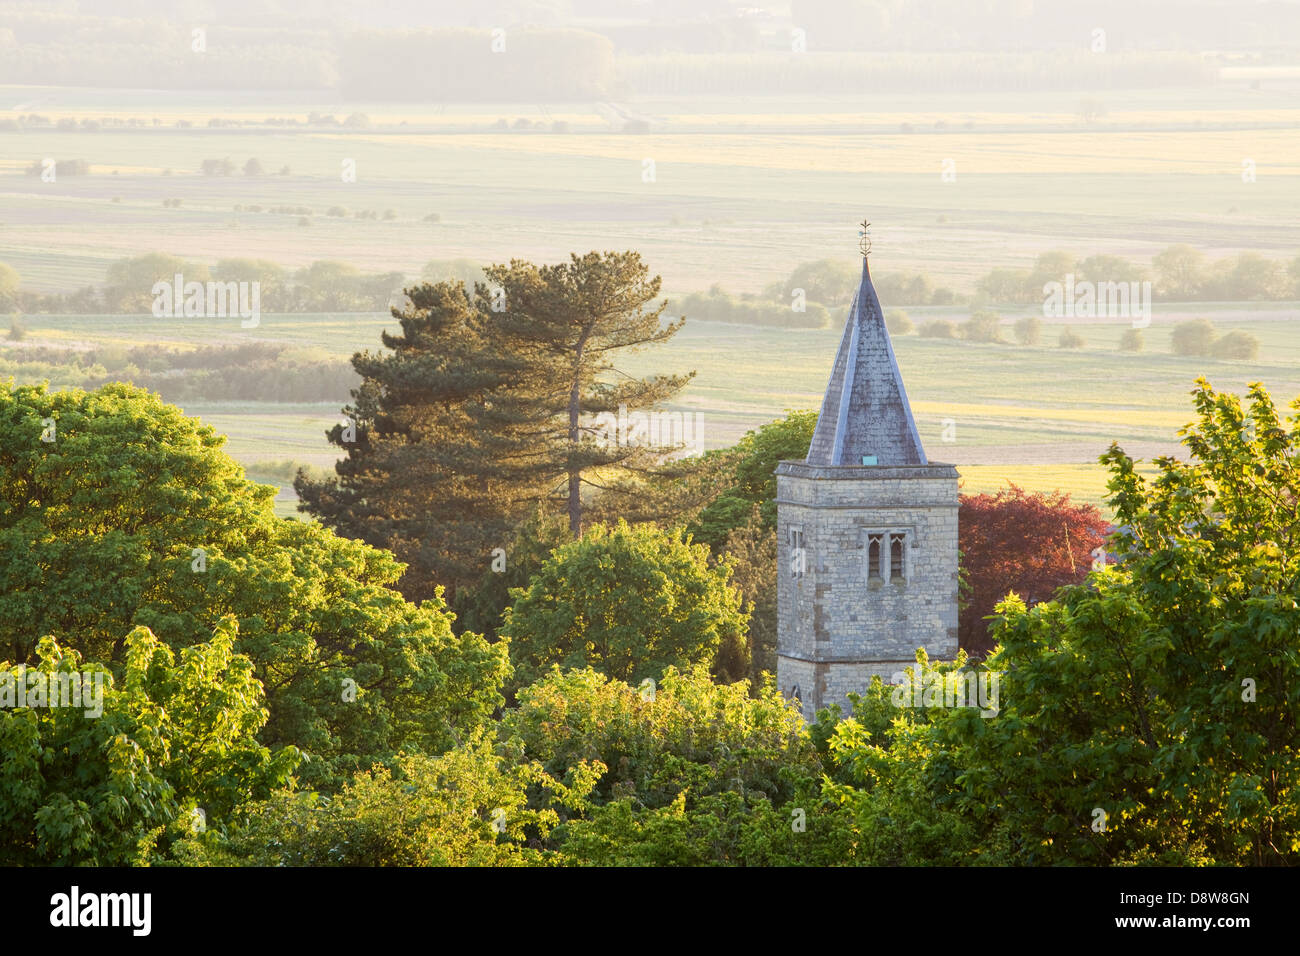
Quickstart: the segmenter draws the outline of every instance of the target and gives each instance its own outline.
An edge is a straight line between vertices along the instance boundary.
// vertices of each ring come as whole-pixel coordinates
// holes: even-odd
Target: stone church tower
[[[776,469],[778,518],[778,688],[788,697],[798,697],[807,720],[820,708],[838,702],[848,714],[847,692],[866,690],[873,674],[888,678],[914,662],[915,648],[924,646],[931,659],[952,659],[957,653],[958,547],[958,473],[952,465],[929,463],[921,444],[864,254],[860,287],[852,304],[806,461],[781,461]]]

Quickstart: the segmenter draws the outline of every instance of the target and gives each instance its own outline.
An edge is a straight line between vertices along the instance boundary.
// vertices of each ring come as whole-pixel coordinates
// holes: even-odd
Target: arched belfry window
[[[909,571],[908,560],[909,534],[908,530],[890,529],[865,531],[865,570],[868,583],[881,584],[887,583],[902,584],[906,582]]]
[[[883,543],[883,536],[879,534],[869,534],[868,539],[868,553],[867,557],[868,569],[868,580],[883,580],[883,563],[882,559]]]

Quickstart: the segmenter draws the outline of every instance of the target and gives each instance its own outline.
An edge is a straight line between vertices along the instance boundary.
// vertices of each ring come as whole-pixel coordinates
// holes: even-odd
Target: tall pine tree
[[[332,428],[326,437],[346,453],[329,480],[315,481],[300,473],[294,483],[304,509],[338,532],[393,551],[409,567],[399,585],[406,597],[416,600],[433,596],[438,585],[446,585],[453,600],[461,587],[478,580],[490,564],[493,550],[506,545],[513,528],[544,494],[527,460],[535,456],[528,433],[502,422],[490,433],[481,427],[502,394],[513,393],[513,402],[527,407],[527,369],[497,349],[488,340],[488,304],[472,301],[458,280],[408,289],[409,308],[392,310],[401,325],[401,334],[382,333],[387,353],[360,352],[351,361],[363,381],[343,413],[347,421]]]
[[[637,442],[628,434],[608,435],[596,417],[606,412],[617,419],[668,400],[688,383],[695,373],[637,379],[616,369],[612,354],[669,340],[685,321],[660,322],[667,301],[652,305],[662,286],[659,276],[651,277],[638,252],[572,254],[568,263],[540,266],[520,260],[486,269],[487,284],[478,287],[481,298],[492,294],[498,304],[492,336],[504,354],[522,358],[537,375],[527,388],[506,393],[491,406],[491,423],[525,428],[537,453],[524,467],[533,468],[532,476],[551,485],[553,495],[564,502],[572,535],[582,534],[584,488],[620,494],[629,475],[650,475],[684,444],[671,435],[667,443],[652,435]],[[503,461],[502,478],[518,475],[519,466]]]
[[[520,526],[541,506],[543,513],[564,514],[573,537],[583,528],[584,490],[598,494],[597,518],[682,524],[717,493],[696,459],[665,461],[682,447],[681,436],[631,435],[608,426],[674,396],[695,374],[637,379],[615,368],[613,353],[668,340],[683,324],[660,322],[665,303],[652,305],[661,288],[636,253],[591,253],[551,267],[518,260],[491,267],[471,298],[458,280],[408,289],[410,307],[392,312],[402,325],[400,335],[383,334],[384,353],[359,352],[351,361],[362,380],[344,414],[347,420],[326,434],[345,454],[331,479],[316,482],[301,473],[294,482],[303,507],[338,532],[393,551],[409,566],[399,586],[408,599],[424,599],[445,585],[451,602],[489,621],[503,608],[478,607],[470,593],[481,587],[498,548],[509,549]]]

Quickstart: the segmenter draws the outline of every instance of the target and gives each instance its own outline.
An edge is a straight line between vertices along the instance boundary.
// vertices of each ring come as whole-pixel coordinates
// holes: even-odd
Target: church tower
[[[838,702],[848,714],[847,692],[865,690],[875,674],[887,679],[915,661],[915,648],[924,647],[931,659],[953,659],[957,653],[958,549],[958,473],[952,465],[929,462],[922,447],[868,267],[869,240],[864,240],[862,271],[806,460],[780,462],[777,468],[778,546],[778,688],[788,697],[799,697],[805,718],[812,719],[818,709]]]

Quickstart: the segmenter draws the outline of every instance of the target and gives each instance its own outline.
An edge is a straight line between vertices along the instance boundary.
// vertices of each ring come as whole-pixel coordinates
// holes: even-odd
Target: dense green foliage
[[[46,637],[39,644],[34,665],[0,665],[0,675],[35,689],[86,677],[74,706],[56,706],[49,698],[40,706],[0,708],[0,748],[5,756],[5,773],[0,776],[0,864],[86,864],[102,866],[144,864],[199,826],[220,826],[248,801],[264,798],[287,783],[300,755],[291,746],[273,753],[254,739],[267,718],[261,687],[246,656],[234,652],[236,625],[226,618],[209,641],[182,649],[180,659],[145,627],[135,628],[124,640],[125,657],[117,681],[103,664],[83,664],[77,654]]]
[[[0,385],[0,633],[0,652],[15,662],[34,661],[38,636],[49,634],[84,658],[117,668],[126,657],[126,634],[142,624],[173,650],[202,642],[219,619],[232,614],[240,623],[239,650],[250,657],[267,693],[270,717],[259,738],[268,746],[296,745],[309,756],[302,776],[327,786],[408,745],[439,752],[478,724],[500,701],[498,691],[508,669],[504,648],[488,646],[477,634],[454,635],[440,596],[416,607],[391,588],[403,569],[390,554],[335,535],[318,525],[276,518],[272,510],[273,487],[254,485],[222,450],[223,438],[149,394],[119,383],[89,393]],[[356,682],[355,700],[344,701],[345,681]]]
[[[973,668],[965,657],[933,668],[922,653],[901,685],[873,684],[807,727],[770,681],[732,680],[764,669],[746,619],[775,563],[775,544],[760,512],[771,467],[799,437],[799,414],[752,435],[732,463],[733,487],[750,510],[716,555],[680,529],[602,524],[567,542],[562,516],[540,514],[513,543],[513,600],[493,646],[468,629],[458,637],[438,596],[416,608],[389,588],[403,568],[389,555],[307,524],[273,518],[268,496],[221,452],[219,437],[146,393],[118,384],[90,393],[4,386],[0,397],[0,628],[0,739],[8,771],[0,785],[0,863],[157,865],[928,865],[1181,864],[1294,865],[1300,858],[1299,647],[1300,398],[1285,421],[1261,386],[1251,386],[1248,405],[1201,380],[1193,394],[1199,419],[1182,432],[1193,463],[1163,457],[1152,481],[1115,445],[1105,457],[1118,524],[1104,567],[1077,578],[1096,515],[1012,492],[962,503],[982,511],[963,563],[983,567],[991,593],[1016,588],[996,609],[993,653]],[[102,710],[6,696],[82,673],[103,682]],[[978,700],[944,700],[941,686],[967,673],[984,692]],[[1027,553],[989,564],[1018,534]],[[498,690],[512,677],[507,651],[518,670],[507,708]],[[1054,545],[1059,521],[1070,521],[1068,544]],[[1076,581],[1052,593],[1052,572]],[[748,597],[730,584],[735,566]]]
[[[597,524],[580,539],[555,548],[524,590],[515,591],[515,602],[506,612],[500,634],[510,641],[517,685],[530,683],[555,664],[567,667],[591,666],[611,677],[632,682],[656,677],[668,666],[686,667],[696,663],[710,664],[734,680],[747,675],[749,663],[744,637],[746,620],[739,592],[728,586],[730,568],[709,563],[709,549],[676,532],[664,532],[650,525],[629,526],[622,521],[614,529]]]
[[[857,837],[850,811],[819,796],[820,758],[800,719],[770,686],[754,698],[743,683],[720,687],[702,667],[685,673],[669,668],[656,687],[635,687],[590,670],[554,671],[520,694],[519,705],[504,714],[494,741],[480,735],[441,757],[407,756],[393,769],[361,774],[335,798],[285,794],[251,805],[243,822],[184,841],[177,858],[191,864],[320,865],[831,865],[853,862]]]
[[[697,539],[717,549],[731,531],[745,524],[754,505],[759,507],[764,529],[774,530],[776,525],[776,465],[783,460],[802,460],[806,458],[818,417],[815,411],[790,411],[784,419],[772,422],[746,434],[734,449],[737,457],[729,487],[703,510],[691,528]]]
[[[496,866],[545,865],[549,856],[526,844],[551,832],[559,816],[550,805],[538,810],[528,806],[529,789],[545,795],[545,801],[566,808],[581,808],[601,765],[578,765],[565,783],[548,775],[535,763],[509,763],[494,753],[491,742],[478,733],[454,751],[435,757],[422,754],[403,755],[392,769],[382,766],[359,774],[331,799],[314,793],[287,793],[251,806],[244,822],[227,832],[213,831],[187,841],[178,848],[178,860],[191,865],[333,866]]]
[[[801,720],[769,683],[756,698],[741,684],[718,686],[701,667],[685,672],[667,669],[657,687],[633,687],[590,671],[554,672],[520,694],[519,706],[502,718],[502,738],[554,775],[572,775],[594,760],[606,769],[591,794],[591,809],[561,826],[559,848],[568,861],[601,865],[832,864],[852,861],[854,837],[851,818],[819,797],[820,761]]]

